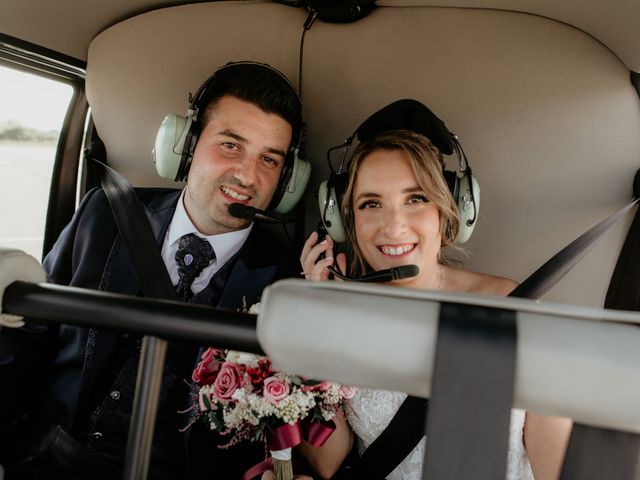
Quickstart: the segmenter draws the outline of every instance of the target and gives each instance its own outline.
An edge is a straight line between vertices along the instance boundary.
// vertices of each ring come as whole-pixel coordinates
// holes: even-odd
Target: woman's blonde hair
[[[459,231],[460,219],[458,210],[443,174],[444,166],[442,155],[429,139],[424,136],[408,130],[395,130],[382,133],[371,139],[363,142],[355,149],[350,162],[347,186],[342,201],[342,216],[344,220],[347,237],[347,244],[350,254],[350,275],[358,275],[371,271],[358,246],[355,229],[353,198],[353,193],[358,171],[364,160],[374,151],[385,150],[392,151],[397,150],[406,152],[410,159],[412,168],[419,187],[423,190],[428,199],[438,208],[441,234],[441,248],[453,243]]]

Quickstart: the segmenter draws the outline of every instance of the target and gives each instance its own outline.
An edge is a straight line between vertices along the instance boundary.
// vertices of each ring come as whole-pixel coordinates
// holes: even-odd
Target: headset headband
[[[430,109],[418,101],[410,99],[401,99],[390,104],[373,114],[359,126],[355,133],[359,141],[366,141],[383,132],[395,130],[409,130],[427,137],[431,142],[442,154],[449,155],[454,152],[454,141],[453,136],[442,120],[437,117]]]
[[[466,157],[455,135],[449,131],[443,121],[439,118],[427,107],[419,101],[411,99],[400,99],[386,106],[369,116],[343,144],[343,151],[338,172],[343,172],[347,163],[347,155],[355,137],[361,142],[367,141],[382,133],[397,130],[408,130],[424,136],[444,155],[451,155],[454,151],[458,154],[461,173],[468,168]],[[329,160],[330,169],[334,172],[330,158]],[[336,149],[341,147],[333,147],[327,154]]]

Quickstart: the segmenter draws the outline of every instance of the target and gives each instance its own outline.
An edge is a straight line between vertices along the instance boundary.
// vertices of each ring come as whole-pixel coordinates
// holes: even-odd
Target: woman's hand
[[[355,435],[348,423],[341,408],[333,418],[336,428],[322,446],[318,447],[312,445],[304,441],[297,446],[298,451],[302,453],[319,479],[332,479],[353,447]]]
[[[261,480],[272,480],[274,479],[274,475],[273,471],[269,470],[265,472],[261,475]],[[293,477],[293,480],[313,480],[313,478],[305,475],[297,475]]]
[[[330,273],[328,269],[334,262],[333,250],[334,242],[328,234],[323,241],[318,242],[318,233],[314,231],[310,236],[305,243],[301,254],[300,261],[302,268],[302,273],[307,280],[312,280],[316,281],[328,279]],[[346,272],[346,256],[340,253],[337,257],[338,268],[343,272]],[[318,260],[324,252],[325,258]]]

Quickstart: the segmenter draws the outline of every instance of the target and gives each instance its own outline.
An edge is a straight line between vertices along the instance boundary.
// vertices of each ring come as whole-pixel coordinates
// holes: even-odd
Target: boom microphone
[[[335,276],[343,280],[371,283],[384,283],[396,280],[415,277],[419,274],[419,266],[412,264],[393,267],[389,269],[387,269],[374,272],[357,277],[348,277],[339,273],[333,268],[329,268],[330,272]]]
[[[271,223],[288,223],[296,221],[296,218],[286,218],[274,212],[268,212],[246,205],[239,203],[233,203],[228,206],[228,213],[234,217],[251,221],[255,221]]]

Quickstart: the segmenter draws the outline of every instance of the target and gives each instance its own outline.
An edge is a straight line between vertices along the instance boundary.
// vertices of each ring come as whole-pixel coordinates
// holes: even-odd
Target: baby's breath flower
[[[300,418],[304,418],[303,410],[296,402],[294,398],[290,396],[282,400],[277,406],[276,415],[283,420],[283,421],[292,425],[296,423]]]
[[[265,418],[276,414],[276,406],[272,403],[268,401],[263,397],[256,394],[252,394],[247,396],[247,403],[258,418]]]
[[[232,399],[241,401],[245,399],[246,393],[244,388],[237,388],[232,395]]]
[[[276,372],[273,376],[283,383],[289,384],[291,383],[289,377],[289,375],[284,372]]]
[[[320,393],[320,397],[324,403],[331,404],[339,404],[342,399],[342,395],[340,390],[340,386],[337,384],[331,384],[329,388],[324,391]]]
[[[248,402],[240,402],[232,408],[224,408],[223,415],[225,426],[229,429],[238,428],[242,427],[243,424],[248,423],[255,426],[259,424],[259,419],[252,410]]]

